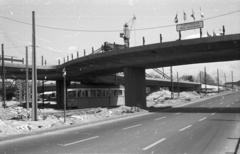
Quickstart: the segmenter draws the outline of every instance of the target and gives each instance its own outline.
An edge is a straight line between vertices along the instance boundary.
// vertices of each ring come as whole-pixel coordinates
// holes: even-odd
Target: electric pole
[[[218,94],[219,92],[219,72],[217,68],[217,80],[218,90]]]
[[[32,121],[37,121],[37,78],[36,61],[36,48],[35,35],[36,37],[35,32],[35,13],[33,10],[32,15],[32,44],[33,42],[32,51]]]
[[[64,83],[64,122],[66,122],[66,92],[67,94],[66,87],[66,69],[64,66],[62,73],[63,71]]]
[[[207,87],[206,74],[206,67],[204,67],[204,72],[205,76],[204,74],[205,82],[205,97],[207,93]]]
[[[28,47],[26,47],[26,103],[27,111],[29,111],[29,86],[28,81],[29,83],[28,78],[29,80],[28,73]]]
[[[233,71],[231,71],[232,77],[232,92],[233,90]]]
[[[1,44],[2,52],[2,100],[3,104],[2,105],[5,109],[6,107],[6,102],[5,101],[6,95],[5,80],[5,71],[4,56],[4,44]]]
[[[173,89],[174,91],[173,86],[173,80],[172,69],[172,65],[170,68],[171,82],[171,98],[172,100],[174,98]]]
[[[178,89],[178,97],[180,97],[180,93],[179,80],[178,71],[177,73],[177,77]]]
[[[42,106],[44,109],[44,80],[42,80]],[[42,66],[44,66],[44,59],[42,55]]]

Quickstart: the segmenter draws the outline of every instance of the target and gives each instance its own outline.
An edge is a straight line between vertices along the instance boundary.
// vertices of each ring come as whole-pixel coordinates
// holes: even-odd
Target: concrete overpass
[[[235,35],[230,35],[184,40],[179,40],[171,42],[153,44],[118,50],[85,56],[67,62],[61,65],[49,66],[38,66],[38,79],[45,79],[47,76],[47,80],[57,80],[57,89],[59,89],[59,94],[61,95],[63,91],[61,90],[63,86],[62,78],[62,70],[65,66],[67,73],[67,81],[77,81],[86,80],[90,77],[101,76],[118,72],[124,72],[125,76],[124,79],[126,93],[125,98],[126,105],[133,106],[139,103],[142,107],[146,107],[145,89],[146,85],[145,78],[145,69],[160,67],[181,65],[212,62],[240,60],[240,34],[233,34]],[[9,64],[5,64],[7,71],[6,78],[25,78],[25,65]],[[58,101],[62,100],[60,96]]]

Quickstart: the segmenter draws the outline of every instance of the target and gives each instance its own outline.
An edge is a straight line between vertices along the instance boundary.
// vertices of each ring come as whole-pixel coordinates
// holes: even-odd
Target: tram
[[[79,109],[84,108],[101,107],[118,106],[123,105],[125,104],[124,87],[122,86],[117,86],[105,87],[107,86],[101,87],[97,86],[93,87],[89,86],[84,87],[82,86],[83,87],[78,87],[68,88],[67,93],[67,108]]]

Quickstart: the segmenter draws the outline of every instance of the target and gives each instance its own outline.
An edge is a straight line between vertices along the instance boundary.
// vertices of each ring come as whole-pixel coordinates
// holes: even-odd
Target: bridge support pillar
[[[137,106],[143,108],[147,107],[146,106],[146,88],[145,73],[145,69],[143,68],[124,68],[124,74],[125,92],[125,105],[128,106]]]
[[[57,80],[56,83],[56,95],[57,107],[59,108],[63,108],[64,106],[64,81],[62,80]],[[70,84],[70,81],[67,81],[66,86],[67,88]]]

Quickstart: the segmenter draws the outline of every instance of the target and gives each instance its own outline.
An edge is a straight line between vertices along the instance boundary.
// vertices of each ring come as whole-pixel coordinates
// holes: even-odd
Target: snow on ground
[[[15,101],[8,101],[6,109],[2,108],[2,104],[0,102],[0,138],[5,137],[11,135],[19,134],[41,130],[51,128],[69,125],[79,124],[92,121],[96,121],[112,117],[117,117],[129,115],[133,113],[140,112],[147,112],[147,110],[141,109],[137,107],[132,107],[122,106],[114,108],[100,108],[102,107],[85,109],[71,110],[67,110],[66,115],[66,122],[64,122],[64,114],[63,110],[55,109],[51,106],[55,103],[50,102],[46,103],[44,109],[38,109],[38,121],[31,121],[31,107],[29,111],[23,106],[26,106]],[[153,107],[155,108],[174,105],[184,103],[201,98],[204,95],[200,95],[195,92],[181,92],[179,97],[178,93],[174,93],[174,99],[171,99],[171,93],[168,91],[162,90],[164,91],[158,91],[151,94],[147,96],[147,107]]]
[[[178,104],[180,104],[195,100],[203,97],[203,95],[196,92],[180,92],[178,96],[178,93],[173,93],[174,99],[171,99],[171,92],[166,90],[161,90],[163,91],[158,91],[150,94],[150,95],[147,96],[147,106],[150,107],[159,107],[170,106]]]

